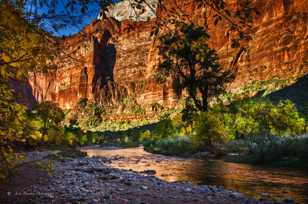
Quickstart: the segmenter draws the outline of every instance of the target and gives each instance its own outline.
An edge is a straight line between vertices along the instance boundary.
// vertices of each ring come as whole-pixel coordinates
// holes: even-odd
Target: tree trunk
[[[207,86],[203,89],[204,88],[200,88],[200,90],[202,97],[202,107],[203,111],[207,112],[208,110],[208,86],[206,85]]]

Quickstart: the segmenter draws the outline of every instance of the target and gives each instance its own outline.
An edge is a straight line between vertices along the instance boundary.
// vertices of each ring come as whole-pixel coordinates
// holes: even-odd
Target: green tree
[[[157,74],[158,80],[164,80],[166,76],[172,76],[174,83],[174,87],[178,95],[181,95],[183,90],[187,90],[188,97],[192,99],[196,108],[202,111],[207,111],[208,109],[209,98],[216,96],[224,90],[225,84],[229,82],[233,79],[233,73],[229,70],[223,70],[222,66],[219,63],[217,54],[215,50],[209,47],[208,43],[209,35],[202,27],[197,26],[192,23],[188,24],[178,21],[176,30],[171,31],[160,37],[161,44],[160,49],[160,53],[163,59],[161,63]]]
[[[55,103],[48,101],[46,101],[38,104],[34,107],[34,111],[39,118],[43,121],[43,134],[46,134],[49,127],[60,127],[62,122],[63,122],[65,116],[64,113],[61,108],[59,108]]]
[[[25,133],[25,127],[26,119],[25,108],[21,105],[14,103],[13,95],[8,86],[4,81],[3,83],[3,79],[1,76],[0,78],[0,128],[0,179],[2,179],[9,175],[11,167],[15,166],[14,165],[14,161],[16,160],[16,156],[13,152],[16,143],[22,143],[29,138]]]
[[[281,101],[277,104],[273,104],[273,103],[267,100],[257,99],[259,100],[248,100],[237,103],[233,105],[232,110],[235,114],[234,123],[234,127],[233,129],[237,131],[237,135],[243,137],[249,135],[262,135],[291,136],[300,135],[305,133],[305,120],[300,114],[293,103],[289,100]]]
[[[90,102],[86,99],[80,99],[80,100],[72,111],[71,114],[71,122],[75,123],[77,125],[81,128],[85,130],[96,127],[102,120],[102,115],[106,114],[104,109],[101,105],[94,103]]]
[[[52,102],[47,101],[37,104],[32,112],[33,114],[34,112],[34,117],[38,118],[42,121],[42,125],[41,129],[40,129],[43,135],[43,142],[47,143],[48,141],[49,143],[62,144],[64,141],[64,130],[63,128],[65,115],[61,108],[60,108],[55,104]]]
[[[6,78],[17,79],[21,79],[27,75],[29,71],[46,71],[48,67],[48,62],[56,53],[56,46],[50,46],[54,43],[48,34],[37,27],[37,25],[28,22],[24,17],[22,11],[15,9],[11,4],[0,3],[0,63],[2,74],[6,73]]]
[[[196,132],[193,136],[193,142],[198,148],[202,148],[216,144],[223,143],[227,142],[230,138],[228,131],[225,126],[223,121],[219,114],[212,112],[208,111],[210,112],[203,112],[198,115],[196,119],[195,126]]]
[[[46,67],[50,54],[48,51],[48,41],[45,41],[45,33],[40,31],[36,26],[27,22],[21,12],[5,1],[1,1],[0,4],[0,86],[0,177],[3,178],[9,175],[20,157],[14,153],[19,144],[26,144],[41,137],[40,133],[36,127],[37,126],[36,122],[28,117],[27,108],[22,105],[17,103],[16,99],[18,95],[12,88],[12,81],[24,80],[27,75],[28,71],[40,70]]]

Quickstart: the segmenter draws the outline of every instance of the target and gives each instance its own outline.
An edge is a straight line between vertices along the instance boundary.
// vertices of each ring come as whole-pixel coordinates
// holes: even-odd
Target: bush
[[[61,125],[64,115],[61,109],[60,109],[54,104],[50,102],[46,102],[36,105],[33,111],[27,110],[24,106],[15,103],[10,92],[4,93],[4,97],[0,99],[0,122],[1,126],[0,137],[0,179],[10,175],[18,162],[23,157],[15,153],[16,149],[23,147],[34,146],[45,143],[59,144],[63,142],[63,129]]]
[[[156,136],[158,138],[165,138],[173,136],[177,130],[176,131],[176,127],[173,126],[172,121],[170,118],[160,121],[156,126],[155,129],[154,129],[152,134]]]
[[[213,112],[202,112],[197,116],[194,127],[196,130],[195,135],[194,133],[192,137],[193,143],[199,149],[201,149],[207,146],[213,146],[214,144],[227,142],[229,139],[229,134],[225,126],[221,117],[217,113]]]
[[[182,155],[196,152],[196,150],[193,146],[189,137],[185,136],[175,136],[177,137],[172,137],[164,138],[155,142],[145,142],[144,144],[145,150],[155,153],[158,153],[168,155]]]
[[[69,131],[65,131],[65,140],[68,145],[73,146],[75,143],[76,145],[77,138],[75,134],[73,132]]]
[[[192,131],[191,127],[187,123],[182,120],[183,116],[180,112],[176,114],[174,114],[167,116],[163,117],[163,118],[155,127],[152,131],[147,130],[139,134],[139,141],[142,142],[146,150],[152,152],[170,155],[177,154],[183,154],[195,152],[195,149],[192,144],[190,136],[189,136]]]
[[[105,109],[100,105],[93,103],[90,102],[86,99],[81,99],[73,110],[67,115],[70,125],[74,124],[79,126],[80,128],[84,130],[88,130],[94,128],[96,128],[102,121],[102,115],[105,114]]]
[[[289,137],[281,138],[272,136],[267,138],[263,140],[256,141],[248,146],[249,154],[243,158],[250,162],[257,163],[269,163],[274,162],[281,161],[285,159],[289,160],[294,159],[301,161],[308,161],[308,136],[293,137]]]
[[[252,135],[274,135],[279,136],[300,135],[305,133],[305,120],[300,114],[297,110],[295,106],[292,102],[288,100],[280,102],[276,105],[271,102],[267,100],[261,99],[256,100],[250,100],[244,101],[231,105],[230,110],[233,115],[233,119],[227,124],[232,127],[228,128],[234,132],[230,134],[234,134],[237,138],[241,138],[246,137]]]
[[[146,131],[140,133],[139,138],[140,141],[142,142],[147,141],[151,139],[151,131],[150,130],[146,130]]]
[[[39,124],[41,120],[40,132],[41,131],[42,133],[42,140],[39,142],[47,143],[60,144],[64,142],[64,133],[63,124],[64,118],[65,116],[63,111],[57,105],[52,102],[46,101],[47,102],[43,102],[36,105],[31,113],[32,120],[36,120],[36,123]]]
[[[85,132],[81,129],[79,127],[73,126],[68,126],[70,127],[65,127],[64,136],[65,134],[65,144],[72,146],[77,145],[82,146],[91,144],[95,144],[98,142],[98,138],[100,137],[98,133],[89,131]]]
[[[214,107],[208,112],[194,113],[195,115],[192,120],[192,124],[182,120],[184,112],[163,118],[156,126],[154,130],[142,134],[142,141],[145,147],[149,150],[162,153],[167,153],[176,152],[175,148],[183,149],[180,142],[178,142],[178,138],[187,137],[195,150],[201,150],[207,147],[213,146],[217,147],[219,145],[235,139],[243,139],[249,141],[241,145],[244,148],[255,141],[266,141],[274,135],[278,137],[296,136],[305,133],[305,120],[300,114],[292,102],[288,101],[282,101],[276,104],[264,99],[251,99],[235,103],[228,106],[218,106]],[[261,147],[258,151],[263,151]],[[171,150],[167,147],[170,145]]]

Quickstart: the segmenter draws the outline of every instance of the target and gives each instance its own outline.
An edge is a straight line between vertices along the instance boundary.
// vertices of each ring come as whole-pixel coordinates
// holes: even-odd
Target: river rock
[[[154,170],[145,170],[141,172],[139,173],[141,173],[149,175],[155,175],[156,173],[156,171]]]
[[[108,175],[101,175],[97,177],[97,179],[102,180],[112,180],[119,179],[119,177],[115,175],[110,174]]]
[[[199,152],[195,154],[192,156],[195,158],[206,158],[210,156],[211,154],[208,152]]]
[[[141,186],[140,188],[143,190],[148,190],[148,187],[146,186]]]

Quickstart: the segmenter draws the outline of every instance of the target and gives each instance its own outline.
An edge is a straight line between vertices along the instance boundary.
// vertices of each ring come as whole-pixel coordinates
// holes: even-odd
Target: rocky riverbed
[[[117,204],[130,203],[134,204],[149,203],[157,204],[164,203],[203,203],[274,203],[270,201],[249,198],[240,193],[227,190],[221,187],[203,185],[199,186],[186,182],[169,182],[163,181],[153,176],[156,173],[152,171],[146,171],[141,173],[113,168],[110,164],[110,159],[94,157],[91,158],[78,156],[73,158],[56,153],[45,159],[52,162],[53,171],[48,176],[48,172],[39,170],[34,164],[23,168],[11,182],[0,187],[0,203],[113,203]],[[284,203],[292,203],[292,201],[287,201]],[[41,154],[37,153],[32,155]]]

